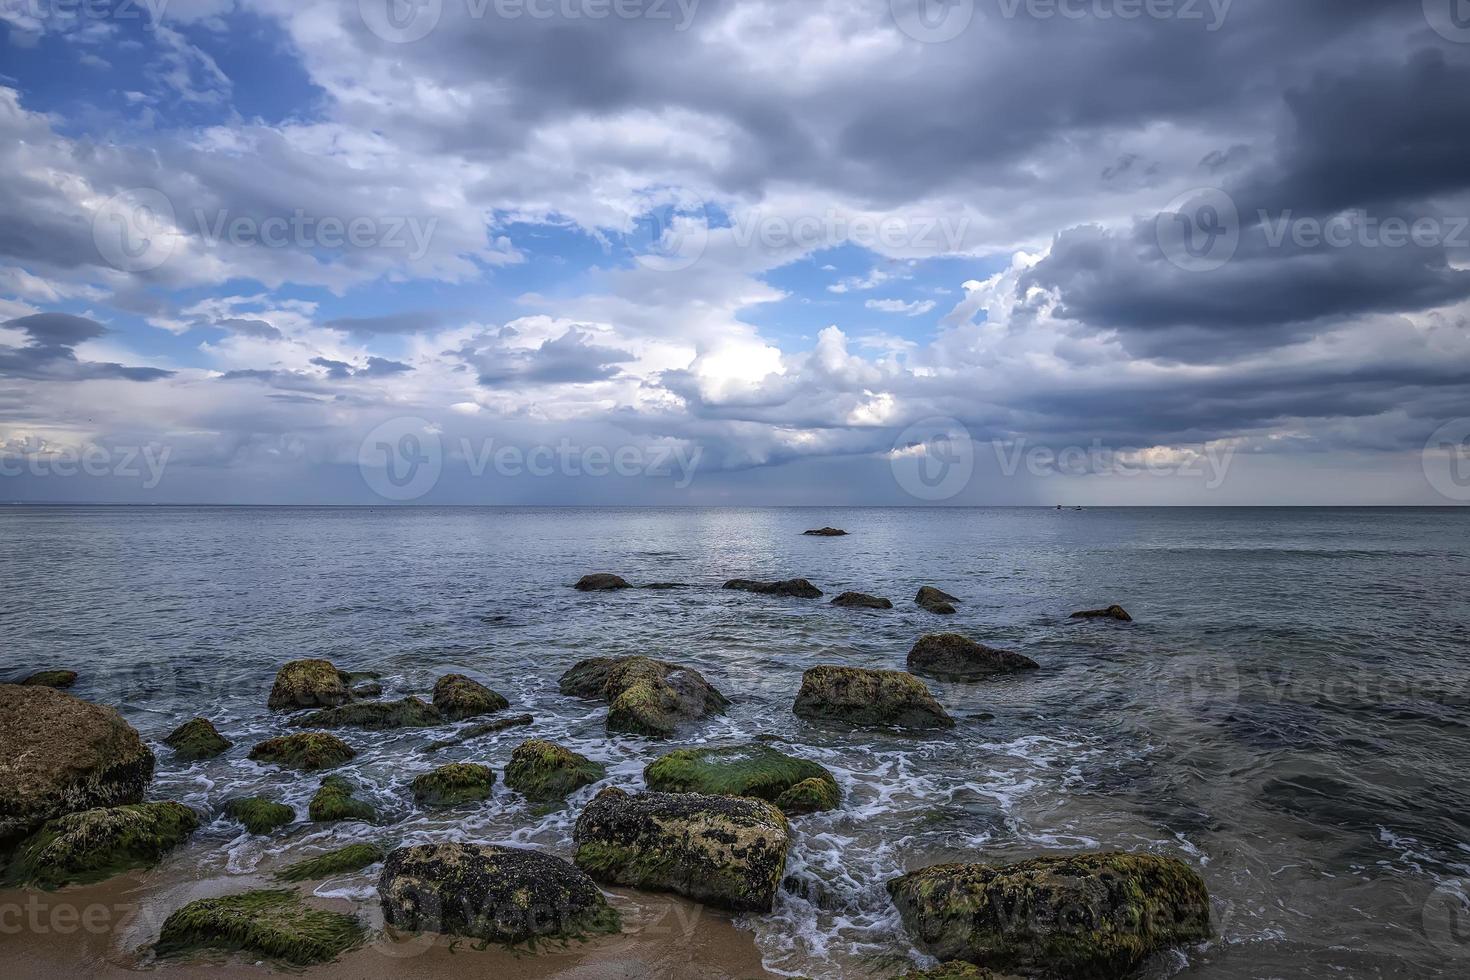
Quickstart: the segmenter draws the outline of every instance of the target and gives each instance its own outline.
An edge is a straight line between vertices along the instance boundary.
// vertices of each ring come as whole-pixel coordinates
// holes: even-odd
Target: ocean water
[[[643,766],[669,748],[776,735],[787,751],[829,766],[845,790],[840,812],[798,818],[788,884],[773,914],[741,918],[773,971],[814,976],[884,976],[923,957],[905,940],[882,883],[905,870],[947,860],[1005,861],[1075,849],[1145,850],[1179,857],[1199,869],[1212,892],[1215,940],[1148,965],[1147,977],[1458,977],[1470,972],[1470,599],[1470,510],[586,509],[40,508],[0,509],[0,678],[56,666],[80,671],[76,695],[114,705],[153,743],[190,716],[209,716],[236,746],[218,760],[180,764],[162,745],[151,798],[179,800],[210,814],[233,796],[263,791],[304,810],[316,783],[247,761],[250,744],[287,729],[264,705],[275,669],[290,658],[327,657],[344,669],[382,672],[388,697],[428,693],[436,676],[456,670],[484,680],[537,722],[429,755],[419,749],[448,732],[342,733],[361,753],[347,769],[393,822],[296,828],[263,840],[215,817],[157,873],[227,880],[318,848],[361,839],[411,843],[453,837],[531,845],[569,856],[574,815],[598,787],[583,789],[563,812],[535,813],[502,785],[483,807],[425,814],[412,805],[408,781],[438,764],[464,760],[502,767],[521,739],[548,736],[609,764],[609,783],[641,787]],[[790,711],[804,668],[826,663],[900,669],[915,638],[948,629],[1033,657],[1041,671],[977,684],[929,683],[961,724],[943,735],[835,731],[800,722]],[[730,712],[669,743],[606,735],[603,707],[560,697],[556,678],[579,658],[644,654],[693,665],[734,701]],[[893,598],[894,611],[866,611],[720,590],[724,579],[808,577],[831,597],[850,588]],[[692,586],[680,591],[581,595],[570,585],[595,570]],[[373,904],[373,869],[320,885],[319,892]],[[956,617],[933,617],[911,603],[925,583],[962,597]],[[1120,602],[1137,622],[1071,622],[1067,613]],[[849,529],[846,539],[807,538],[799,532],[829,523]]]

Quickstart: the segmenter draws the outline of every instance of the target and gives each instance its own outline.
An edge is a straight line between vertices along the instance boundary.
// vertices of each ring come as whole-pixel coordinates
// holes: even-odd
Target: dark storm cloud
[[[618,364],[635,360],[629,351],[594,344],[589,333],[573,328],[558,338],[544,342],[534,350],[513,350],[497,346],[463,351],[464,358],[479,372],[479,380],[482,385],[500,387],[522,384],[580,384],[606,380],[618,375]]]
[[[111,362],[82,361],[77,358],[74,349],[79,343],[101,337],[107,331],[101,325],[87,318],[61,313],[40,313],[4,322],[3,326],[26,333],[31,342],[22,348],[0,345],[0,376],[34,380],[77,381],[99,379],[116,379],[145,382],[171,377],[174,372],[155,368],[130,367]]]

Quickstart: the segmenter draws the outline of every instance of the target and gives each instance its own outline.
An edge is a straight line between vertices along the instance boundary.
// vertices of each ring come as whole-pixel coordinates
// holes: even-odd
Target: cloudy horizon
[[[0,502],[456,504],[1465,504],[1470,498],[1470,5],[1466,0],[480,0],[370,0],[302,5],[276,0],[0,0],[0,157]]]

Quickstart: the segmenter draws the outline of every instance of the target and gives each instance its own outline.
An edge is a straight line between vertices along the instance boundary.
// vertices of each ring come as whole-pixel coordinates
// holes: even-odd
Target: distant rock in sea
[[[977,680],[997,674],[1036,669],[1040,666],[1033,660],[1022,655],[989,647],[956,633],[928,634],[916,642],[907,657],[907,667],[912,672],[949,680]]]
[[[613,591],[627,589],[632,587],[626,580],[617,575],[601,573],[584,576],[573,586],[576,590],[584,592]]]
[[[806,579],[799,578],[785,581],[767,582],[738,579],[727,581],[722,588],[760,594],[799,598],[819,598],[824,594]]]
[[[848,532],[844,530],[828,526],[818,529],[808,530],[802,533],[807,536],[834,537],[847,536]]]
[[[960,601],[955,597],[936,588],[925,586],[918,591],[915,599],[915,603],[929,612],[943,615],[953,615],[956,611],[953,603]]]
[[[1118,605],[1113,605],[1104,609],[1082,611],[1071,614],[1070,619],[1110,619],[1125,622],[1133,622],[1132,617],[1124,608]]]
[[[888,599],[857,592],[845,592],[831,601],[830,605],[846,608],[892,609],[894,604]]]

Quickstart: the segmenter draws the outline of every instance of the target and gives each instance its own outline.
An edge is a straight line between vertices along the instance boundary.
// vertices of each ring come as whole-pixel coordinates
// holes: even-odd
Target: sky
[[[1470,0],[138,0],[0,0],[0,502],[300,504],[1013,505],[1466,504],[1470,484]]]

